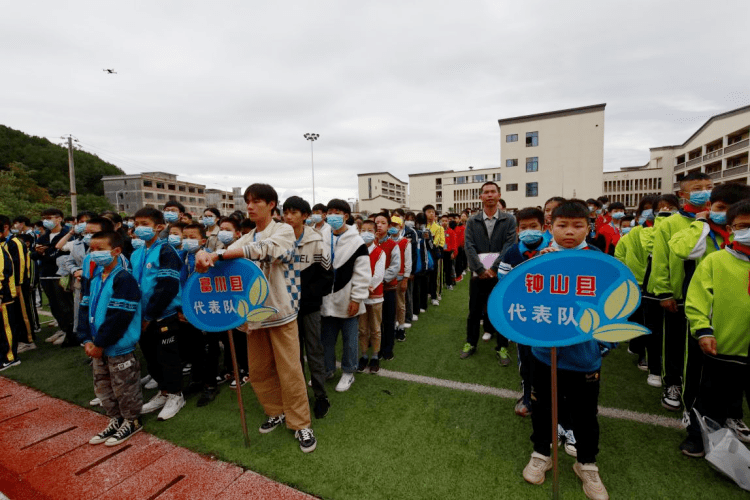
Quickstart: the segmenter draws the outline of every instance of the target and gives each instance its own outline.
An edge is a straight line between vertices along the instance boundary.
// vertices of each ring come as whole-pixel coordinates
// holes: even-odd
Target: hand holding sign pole
[[[557,374],[558,348],[595,340],[602,342],[619,342],[650,333],[649,329],[626,320],[637,309],[641,299],[639,287],[631,271],[616,259],[602,253],[593,251],[563,251],[553,252],[531,259],[516,267],[496,285],[488,301],[488,316],[493,325],[509,339],[526,346],[551,348],[552,440],[554,444],[557,434]],[[554,477],[553,482],[553,497],[557,499],[559,492],[557,457],[557,447],[553,446]]]
[[[208,332],[227,331],[228,335],[237,395],[245,443],[249,447],[249,438],[241,391],[241,386],[237,364],[237,360],[232,330],[248,322],[259,322],[276,313],[276,309],[263,305],[268,295],[268,282],[259,268],[253,262],[243,259],[235,259],[230,261],[218,262],[204,273],[194,273],[188,280],[183,289],[182,301],[183,313],[188,321],[195,327]]]

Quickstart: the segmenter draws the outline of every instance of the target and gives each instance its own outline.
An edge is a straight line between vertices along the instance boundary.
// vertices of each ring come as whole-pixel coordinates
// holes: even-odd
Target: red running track
[[[309,500],[313,497],[234,465],[205,457],[157,438],[142,431],[120,446],[112,447],[88,445],[88,440],[108,424],[106,416],[51,397],[0,376],[0,491],[11,500],[141,499],[146,500],[210,499],[214,500],[261,499]]]

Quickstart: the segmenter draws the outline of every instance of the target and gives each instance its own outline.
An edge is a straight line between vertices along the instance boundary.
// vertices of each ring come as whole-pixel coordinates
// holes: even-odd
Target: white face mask
[[[738,230],[733,230],[733,240],[741,244],[750,246],[750,228],[746,229]]]

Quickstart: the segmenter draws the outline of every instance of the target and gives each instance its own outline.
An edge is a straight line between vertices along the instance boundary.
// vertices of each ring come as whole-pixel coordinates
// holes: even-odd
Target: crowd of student
[[[507,339],[491,325],[485,308],[491,290],[512,268],[538,255],[554,251],[589,250],[609,253],[629,267],[643,290],[642,306],[630,317],[653,333],[630,341],[628,351],[638,356],[637,367],[648,372],[646,384],[663,388],[661,403],[668,410],[683,413],[688,435],[679,448],[687,456],[703,456],[703,445],[694,409],[734,430],[741,441],[750,442],[750,431],[742,419],[742,395],[748,390],[747,361],[750,338],[750,187],[736,184],[713,185],[709,176],[697,172],[681,179],[679,195],[645,196],[632,216],[622,204],[602,198],[583,201],[553,197],[542,207],[529,207],[512,214],[505,212],[498,185],[490,181],[482,186],[482,208],[440,216],[430,204],[417,213],[400,210],[353,218],[348,202],[337,199],[313,206],[293,195],[279,208],[276,190],[265,184],[252,184],[246,191],[247,212],[224,217],[211,207],[195,222],[178,201],[167,202],[163,211],[145,207],[128,218],[114,213],[82,213],[68,219],[57,209],[45,210],[39,223],[0,216],[3,238],[0,266],[2,273],[2,371],[19,364],[18,354],[35,349],[40,326],[37,311],[43,290],[60,331],[46,340],[65,347],[82,345],[92,361],[96,399],[112,420],[90,443],[120,444],[141,428],[141,415],[159,410],[158,420],[173,418],[185,404],[185,393],[199,392],[198,407],[214,401],[220,384],[241,385],[250,382],[268,418],[258,430],[266,434],[282,424],[293,430],[303,452],[311,452],[318,446],[312,430],[308,385],[313,389],[312,414],[322,419],[331,409],[325,382],[335,377],[337,336],[342,336],[341,375],[334,390],[345,393],[355,381],[355,373],[378,373],[381,362],[393,359],[397,342],[406,340],[406,330],[466,276],[470,280],[466,340],[459,357],[467,360],[478,350],[480,325],[487,343],[494,335],[499,366],[511,365]],[[592,340],[558,350],[560,422],[558,440],[577,461],[574,467],[589,498],[609,498],[596,467],[599,434],[597,409],[602,359],[615,345]],[[267,304],[278,312],[268,318],[225,334],[207,334],[189,323],[181,311],[181,290],[192,273],[205,271],[217,262],[241,258],[254,260],[269,281]],[[551,463],[550,350],[518,345],[517,362],[524,392],[514,408],[517,416],[531,416],[533,452],[522,476],[531,483],[542,484]],[[227,335],[237,344],[239,380],[234,380]],[[148,375],[142,378],[135,346],[140,345]],[[144,405],[141,386],[159,391]],[[183,376],[189,373],[192,383],[183,388]],[[311,374],[307,384],[304,375],[304,363]]]

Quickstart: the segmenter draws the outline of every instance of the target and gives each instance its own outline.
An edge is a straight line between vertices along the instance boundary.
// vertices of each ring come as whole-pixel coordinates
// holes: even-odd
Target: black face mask
[[[449,226],[451,229],[455,229],[457,225],[455,221],[451,221],[449,222]]]

